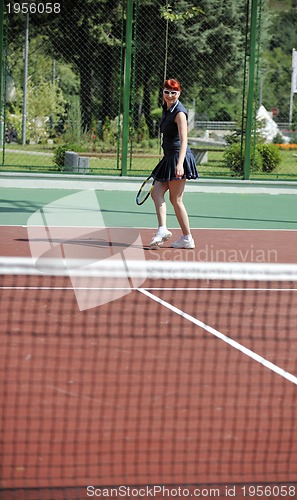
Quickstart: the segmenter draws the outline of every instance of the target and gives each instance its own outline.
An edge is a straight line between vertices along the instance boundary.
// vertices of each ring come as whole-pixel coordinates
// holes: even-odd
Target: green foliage
[[[50,82],[41,81],[38,86],[33,87],[30,81],[28,84],[28,123],[30,135],[30,139],[37,143],[49,136],[49,130],[47,124],[50,117],[56,117],[64,112],[64,101],[61,90]]]
[[[281,159],[280,150],[273,144],[258,144],[252,153],[251,164],[252,172],[271,172],[279,166]],[[237,176],[243,176],[244,170],[244,149],[241,150],[241,143],[232,143],[224,153],[224,158],[227,169],[228,167]]]
[[[122,40],[122,8],[123,2],[119,0],[75,0],[63,0],[63,7],[60,14],[53,19],[50,25],[42,27],[39,22],[38,28],[44,30],[49,36],[52,52],[58,60],[67,61],[79,76],[80,84],[80,98],[82,130],[91,130],[93,115],[98,119],[103,119],[108,113],[112,118],[117,113],[117,99],[107,99],[107,95],[101,100],[97,97],[107,94],[107,90],[114,85],[114,79],[119,77],[119,64]]]
[[[243,176],[244,170],[244,150],[241,151],[241,143],[235,143],[230,146],[227,149],[224,153],[224,159],[226,163],[227,168],[229,168],[237,176]],[[262,170],[263,163],[261,154],[256,150],[253,160],[253,170],[254,172]]]
[[[159,90],[163,80],[166,50],[166,27],[168,24],[168,44],[167,75],[180,78],[183,89],[182,99],[185,104],[195,101],[196,111],[211,120],[239,119],[242,107],[243,77],[243,65],[245,53],[246,0],[171,0],[166,4],[157,0],[143,0],[137,4],[136,42],[136,67],[134,105],[142,112],[141,124],[133,137],[141,142],[147,140],[147,126],[151,137],[157,137],[152,121],[159,121],[162,100]],[[50,132],[47,125],[50,118],[55,125],[61,116],[66,124],[64,141],[78,143],[82,137],[82,131],[90,132],[95,122],[105,121],[101,133],[107,149],[115,146],[118,139],[118,103],[117,94],[120,83],[119,65],[121,56],[122,34],[122,7],[127,5],[121,0],[63,0],[63,8],[58,16],[30,16],[28,129],[27,137],[36,142],[46,140]],[[271,0],[270,4],[286,5],[287,11],[273,11],[266,2],[262,2],[261,43],[260,77],[262,81],[263,103],[268,110],[275,106],[280,109],[279,121],[288,121],[292,47],[297,47],[297,10],[288,8],[289,0],[277,2]],[[16,98],[9,106],[12,117],[11,121],[20,133],[22,106],[24,32],[24,19],[19,16],[10,16],[8,65],[16,87]],[[234,136],[229,141],[237,140]],[[88,139],[83,137],[87,145]]]
[[[284,139],[282,134],[279,131],[274,137],[272,142],[275,144],[280,144],[284,143]]]
[[[8,127],[8,128],[12,127],[16,129],[18,138],[22,137],[21,136],[22,130],[22,117],[21,113],[15,114],[8,111],[6,115],[6,123]],[[29,132],[28,126],[27,125],[26,129],[27,135]]]
[[[291,53],[292,48],[296,47],[297,37],[296,27],[297,19],[297,10],[292,8],[282,12],[278,12],[274,17],[272,22],[271,27],[270,49],[280,48],[286,53]]]
[[[242,135],[242,130],[239,128],[238,128],[231,133],[232,134],[227,134],[225,137],[226,143],[230,145],[237,143],[239,143]]]
[[[294,133],[290,139],[290,144],[297,144],[297,133]]]
[[[67,144],[64,144],[57,147],[54,152],[54,164],[59,167],[59,169],[63,170],[64,164],[65,152],[70,150]]]
[[[27,91],[27,130],[26,132],[27,140],[37,143],[55,135],[55,126],[58,122],[60,117],[65,115],[65,108],[69,105],[68,98],[68,92],[73,94],[78,91],[77,80],[70,66],[65,63],[55,63],[54,59],[49,55],[49,41],[45,35],[38,34],[37,37],[30,37]],[[13,122],[20,136],[21,130],[23,106],[23,44],[18,45],[17,40],[12,40],[9,46],[9,52],[8,63],[13,79],[16,91],[14,100],[11,102],[9,107]],[[52,127],[48,126],[52,123]]]
[[[262,158],[262,171],[265,172],[272,172],[275,168],[279,166],[281,159],[281,155],[279,150],[278,147],[273,144],[259,144],[258,146],[257,144],[257,149],[260,154]]]
[[[145,120],[144,116],[142,116],[140,122],[139,126],[137,129],[137,142],[148,141],[149,139],[149,130]]]
[[[174,11],[173,7],[169,4],[165,6],[161,6],[160,9],[161,13],[161,17],[171,22],[176,22],[180,21],[194,18],[203,13],[203,10],[199,7],[192,5],[183,5],[182,2],[179,2]]]
[[[154,121],[155,120],[159,122],[161,120],[162,114],[162,109],[163,108],[160,107],[156,108],[151,111],[151,115]]]
[[[263,102],[267,110],[270,110],[274,107],[279,109],[278,121],[288,121],[289,109],[289,99],[291,83],[291,64],[292,58],[291,53],[285,52],[281,47],[277,47],[264,52],[262,65],[263,65],[261,78],[263,90]]]
[[[115,134],[116,132],[112,123],[109,116],[106,116],[105,119],[102,129],[103,141],[106,144],[113,146],[115,145]]]
[[[69,102],[66,122],[65,127],[65,133],[63,137],[64,142],[68,143],[74,142],[78,142],[81,137],[81,118],[79,98],[78,96],[72,96],[69,98]]]
[[[221,106],[216,112],[214,117],[215,121],[232,121],[232,114],[231,116],[226,106]],[[232,112],[233,116],[235,115]]]
[[[268,110],[274,107],[279,109],[278,121],[288,122],[289,112],[289,100],[291,81],[292,48],[297,46],[297,32],[296,28],[297,18],[297,10],[293,8],[289,8],[290,6],[284,2],[273,2],[276,8],[286,9],[282,11],[277,10],[273,12],[272,21],[268,33],[268,42],[263,53],[261,68],[261,76],[263,92],[263,103]]]

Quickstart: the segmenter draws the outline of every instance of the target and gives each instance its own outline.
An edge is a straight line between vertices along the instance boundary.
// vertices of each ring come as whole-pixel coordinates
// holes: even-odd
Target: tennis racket
[[[142,205],[147,199],[151,193],[154,186],[155,180],[152,176],[149,176],[143,183],[140,188],[138,192],[136,197],[136,201],[137,205]]]

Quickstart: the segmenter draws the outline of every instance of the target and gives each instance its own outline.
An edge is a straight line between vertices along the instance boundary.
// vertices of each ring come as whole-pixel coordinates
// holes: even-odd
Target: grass
[[[54,162],[52,156],[48,156],[37,154],[35,154],[32,152],[28,154],[28,152],[18,153],[6,151],[5,156],[5,160],[4,165],[8,167],[8,166],[13,167],[25,167],[31,170],[38,168],[46,169],[55,167]]]
[[[50,146],[30,145],[26,146],[16,145],[11,145],[6,148],[5,157],[5,163],[1,170],[16,172],[54,172],[61,173],[61,171],[54,163],[54,158],[49,154],[54,151]],[[297,156],[294,156],[297,152],[288,150],[281,150],[281,163],[279,167],[271,173],[266,174],[260,173],[253,175],[251,168],[251,178],[290,180],[297,180]],[[223,152],[208,151],[208,163],[197,166],[201,177],[217,178],[226,177],[234,177],[234,174],[224,165]],[[117,157],[115,152],[114,156],[95,158],[90,158],[90,174],[118,175],[122,172],[117,166]],[[158,162],[158,158],[150,158],[149,154],[158,154],[159,150],[150,150],[147,157],[138,158],[138,157],[133,158],[132,166],[128,161],[127,175],[135,175],[144,176],[149,174]],[[12,150],[18,150],[18,153]]]

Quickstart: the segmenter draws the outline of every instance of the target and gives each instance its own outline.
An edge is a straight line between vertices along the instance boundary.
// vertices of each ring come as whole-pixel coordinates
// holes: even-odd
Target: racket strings
[[[147,199],[151,193],[154,186],[154,183],[155,181],[153,177],[149,177],[142,185],[137,195],[136,199],[136,203],[139,205],[143,204]]]

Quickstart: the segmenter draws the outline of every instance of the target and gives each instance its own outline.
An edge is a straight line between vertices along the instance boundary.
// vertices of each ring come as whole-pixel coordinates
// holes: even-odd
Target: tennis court
[[[270,488],[276,498],[294,497],[296,489],[297,449],[296,432],[297,373],[296,369],[297,279],[296,269],[297,205],[294,184],[275,187],[207,184],[187,193],[186,200],[196,244],[195,250],[171,250],[169,242],[160,250],[149,250],[148,245],[155,227],[152,201],[136,208],[134,186],[126,185],[127,190],[103,189],[100,180],[94,191],[88,185],[82,194],[75,188],[38,189],[6,186],[1,189],[1,323],[2,416],[1,455],[1,498],[8,500],[73,500],[102,495],[117,498],[121,486],[134,488],[130,496],[146,499],[153,495],[144,488],[158,486],[154,496],[170,498],[191,496],[244,498],[254,485]],[[96,274],[68,266],[66,276],[44,267],[47,258],[58,263],[62,256],[67,263],[84,257],[95,268]],[[96,225],[98,215],[91,201],[88,211],[77,210],[76,201],[90,200],[95,193],[104,227]],[[169,226],[178,237],[173,215],[169,211]],[[179,487],[184,494],[176,495]]]

